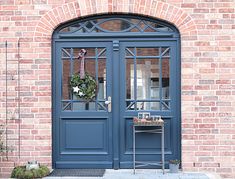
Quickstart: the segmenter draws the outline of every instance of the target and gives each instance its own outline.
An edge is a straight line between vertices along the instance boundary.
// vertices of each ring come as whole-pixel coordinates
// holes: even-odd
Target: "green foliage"
[[[45,166],[40,166],[39,169],[36,169],[26,170],[26,166],[19,166],[14,168],[11,174],[11,178],[26,179],[30,179],[41,178],[46,176],[50,173],[49,169]]]
[[[86,73],[84,79],[82,79],[81,80],[80,75],[73,75],[70,81],[70,85],[73,92],[78,98],[80,98],[84,99],[88,101],[93,100],[91,99],[95,98],[97,90],[97,85],[95,79],[91,76]],[[78,87],[78,91],[74,91],[74,87],[75,88]]]
[[[4,135],[6,131],[5,130],[5,126],[4,125],[0,125],[0,153],[3,152],[7,151],[9,149],[4,145],[3,138],[4,140]]]
[[[176,164],[174,165],[180,164],[180,160],[176,159],[174,160],[169,160],[170,165],[171,164]]]

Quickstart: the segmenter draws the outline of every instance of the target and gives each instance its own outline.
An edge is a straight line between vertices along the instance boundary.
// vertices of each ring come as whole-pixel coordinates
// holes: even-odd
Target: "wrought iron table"
[[[150,165],[160,166],[162,167],[163,175],[165,172],[165,160],[164,143],[164,122],[135,122],[135,120],[132,121],[134,121],[133,126],[133,163],[134,175],[135,173],[136,167],[144,167]],[[136,161],[136,133],[156,133],[161,134],[161,157],[162,161],[156,162],[138,161]],[[137,129],[137,127],[144,127],[144,129]],[[152,127],[157,127],[153,129],[152,130]],[[146,129],[150,127],[151,127],[150,129]]]

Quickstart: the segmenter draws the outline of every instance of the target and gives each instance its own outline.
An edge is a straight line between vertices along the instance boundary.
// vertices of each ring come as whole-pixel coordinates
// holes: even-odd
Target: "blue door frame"
[[[53,162],[55,168],[132,168],[132,128],[131,128],[133,116],[137,116],[138,111],[125,111],[125,60],[124,53],[125,47],[162,47],[167,46],[171,48],[171,55],[173,59],[177,59],[176,47],[177,41],[162,41],[157,40],[153,41],[144,40],[136,42],[130,41],[121,41],[115,40],[112,42],[97,42],[93,41],[89,42],[57,42],[55,46],[56,52],[55,59],[61,59],[60,53],[61,48],[76,47],[80,47],[84,48],[89,47],[104,47],[108,48],[107,59],[107,95],[112,95],[112,113],[88,112],[60,112],[61,87],[62,68],[57,68],[62,66],[61,62],[57,61],[54,76],[56,80],[55,86],[54,107],[56,108],[53,120],[54,133],[53,142]],[[79,119],[81,123],[86,127],[86,121],[91,121],[91,124],[100,121],[105,121],[106,130],[105,134],[109,136],[105,139],[108,151],[103,152],[75,152],[63,151],[65,132],[64,134],[65,123],[72,128],[76,125],[76,119]],[[154,111],[148,111],[153,115],[161,115],[166,122],[166,139],[165,145],[166,147],[166,160],[180,157],[180,124],[179,101],[179,90],[174,90],[180,87],[179,68],[177,60],[170,60],[171,72],[171,97],[173,100],[171,105],[173,110],[164,112]],[[141,150],[138,157],[142,160],[160,160],[160,150],[154,146],[146,152]],[[79,130],[84,133],[87,129],[79,128],[78,124],[76,129],[75,127],[74,131]],[[71,142],[76,140],[76,135],[72,138],[68,138]],[[140,145],[145,145],[143,141],[147,139],[143,138],[143,140],[140,139]],[[90,135],[96,135],[95,131],[91,131]],[[94,158],[88,156],[90,155]],[[82,162],[77,162],[82,160]]]
[[[132,168],[132,118],[139,113],[135,110],[130,111],[126,110],[126,82],[125,51],[126,47],[146,47],[170,47],[170,78],[171,110],[162,111],[144,110],[144,112],[149,112],[153,115],[161,115],[166,122],[166,127],[165,134],[166,138],[165,142],[166,160],[173,159],[181,159],[181,117],[180,108],[181,102],[180,83],[180,42],[178,32],[166,34],[167,33],[157,33],[140,34],[126,33],[122,34],[112,33],[100,35],[94,34],[79,36],[75,34],[68,35],[58,34],[60,27],[53,35],[52,87],[53,95],[53,101],[52,105],[53,109],[53,168]],[[61,58],[61,48],[97,48],[99,47],[108,49],[106,54],[107,86],[107,96],[112,96],[112,112],[102,111],[104,112],[86,111],[61,111],[63,66]],[[160,160],[160,138],[158,141],[158,136],[140,136],[138,141],[137,149],[137,155],[139,160],[151,161]],[[159,142],[151,144],[153,139]],[[138,150],[138,146],[150,146],[146,148],[139,147]]]

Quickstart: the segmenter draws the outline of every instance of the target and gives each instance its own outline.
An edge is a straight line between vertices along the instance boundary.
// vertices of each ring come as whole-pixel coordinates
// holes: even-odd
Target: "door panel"
[[[112,115],[108,111],[105,102],[107,100],[107,96],[112,96],[112,89],[111,82],[112,76],[111,47],[112,49],[111,43],[103,42],[78,42],[68,42],[70,43],[62,42],[60,43],[56,43],[56,68],[55,73],[56,79],[56,95],[55,99],[56,113],[55,121],[56,125],[55,129],[56,133],[55,142],[55,153],[54,160],[56,168],[112,168]],[[85,60],[85,72],[94,77],[96,80],[98,87],[97,98],[90,102],[84,100],[76,97],[73,93],[69,83],[70,79],[73,74],[78,74],[80,70],[80,59],[77,58],[79,52],[83,47],[88,51]]]
[[[167,42],[155,41],[157,42],[144,41],[140,42],[120,42],[120,67],[121,65],[120,74],[120,121],[120,168],[131,168],[133,164],[132,163],[133,140],[132,135],[132,120],[134,116],[138,116],[138,112],[148,112],[152,115],[161,115],[165,122],[165,148],[166,160],[174,158],[179,158],[180,139],[179,134],[180,124],[176,105],[178,98],[176,91],[178,88],[175,78],[177,77],[176,69],[172,68],[177,67],[175,47],[176,43],[172,41]],[[161,142],[159,134],[151,134],[139,133],[136,137],[136,148],[137,160],[148,161],[161,161]]]

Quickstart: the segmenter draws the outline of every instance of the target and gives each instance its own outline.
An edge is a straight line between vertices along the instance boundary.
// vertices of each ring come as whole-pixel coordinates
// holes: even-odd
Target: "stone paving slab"
[[[187,172],[173,173],[169,173],[167,169],[166,172],[164,175],[161,170],[147,169],[138,169],[136,170],[136,174],[133,174],[133,170],[129,169],[123,169],[117,170],[107,169],[103,177],[44,177],[44,179],[220,179],[220,177],[215,174],[207,173]]]

